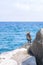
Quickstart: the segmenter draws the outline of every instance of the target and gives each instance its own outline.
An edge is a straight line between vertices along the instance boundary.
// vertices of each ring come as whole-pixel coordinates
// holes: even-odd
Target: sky
[[[0,21],[43,21],[43,0],[0,0]]]

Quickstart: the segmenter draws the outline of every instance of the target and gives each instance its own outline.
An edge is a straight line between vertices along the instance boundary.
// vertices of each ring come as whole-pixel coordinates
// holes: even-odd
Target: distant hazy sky
[[[43,21],[43,0],[0,0],[0,21]]]

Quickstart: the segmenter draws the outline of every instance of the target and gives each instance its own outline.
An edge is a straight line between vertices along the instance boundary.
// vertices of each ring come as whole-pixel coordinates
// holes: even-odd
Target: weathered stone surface
[[[15,54],[12,56],[12,59],[17,61],[18,63],[18,65],[25,65],[29,64],[30,65],[36,65],[36,61],[34,56],[32,56],[27,53],[27,49],[23,48],[20,48],[22,49],[18,49],[20,50]],[[26,64],[26,63],[27,63],[27,64]]]
[[[28,62],[28,64],[31,64],[33,62],[33,64],[36,63],[34,59],[35,57],[29,55],[27,52],[27,49],[24,48],[17,49],[10,52],[4,53],[0,55],[0,65],[23,65],[22,62],[26,61],[26,62]],[[33,60],[32,59],[33,59]],[[34,60],[34,61],[33,61]],[[29,61],[29,62],[28,61]]]
[[[16,61],[11,59],[6,59],[4,60],[0,63],[0,65],[18,65]]]
[[[40,65],[41,64],[42,65],[43,52],[43,28],[41,29],[37,32],[35,40],[33,42],[32,47],[31,45],[28,51],[29,53],[29,51],[35,56],[37,61],[39,64]]]
[[[23,61],[21,65],[37,65],[36,62],[36,60],[34,56],[31,56],[29,57]]]
[[[21,48],[18,50],[19,51],[15,53],[17,54],[13,54],[11,58],[12,58],[12,59],[17,61],[18,65],[20,65],[23,60],[31,56],[27,53],[27,49],[23,48]]]

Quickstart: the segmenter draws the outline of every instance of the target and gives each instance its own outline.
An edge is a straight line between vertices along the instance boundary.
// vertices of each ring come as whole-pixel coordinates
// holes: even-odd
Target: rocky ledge
[[[17,49],[6,53],[0,54],[0,65],[36,65],[36,61],[34,56],[30,56],[27,52],[27,49],[23,48],[19,48],[21,49]]]

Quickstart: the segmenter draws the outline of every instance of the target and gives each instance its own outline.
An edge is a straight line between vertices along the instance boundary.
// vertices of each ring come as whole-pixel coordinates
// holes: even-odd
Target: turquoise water
[[[33,23],[31,22],[32,23],[26,22],[5,22],[7,23],[3,22],[0,22],[0,53],[1,53],[13,50],[20,47],[21,46],[27,42],[26,37],[26,33],[29,32],[30,32],[30,33],[32,37],[32,42],[34,40],[36,33],[40,28],[43,28],[43,23],[41,21],[40,23],[36,22],[38,23],[34,22]]]

